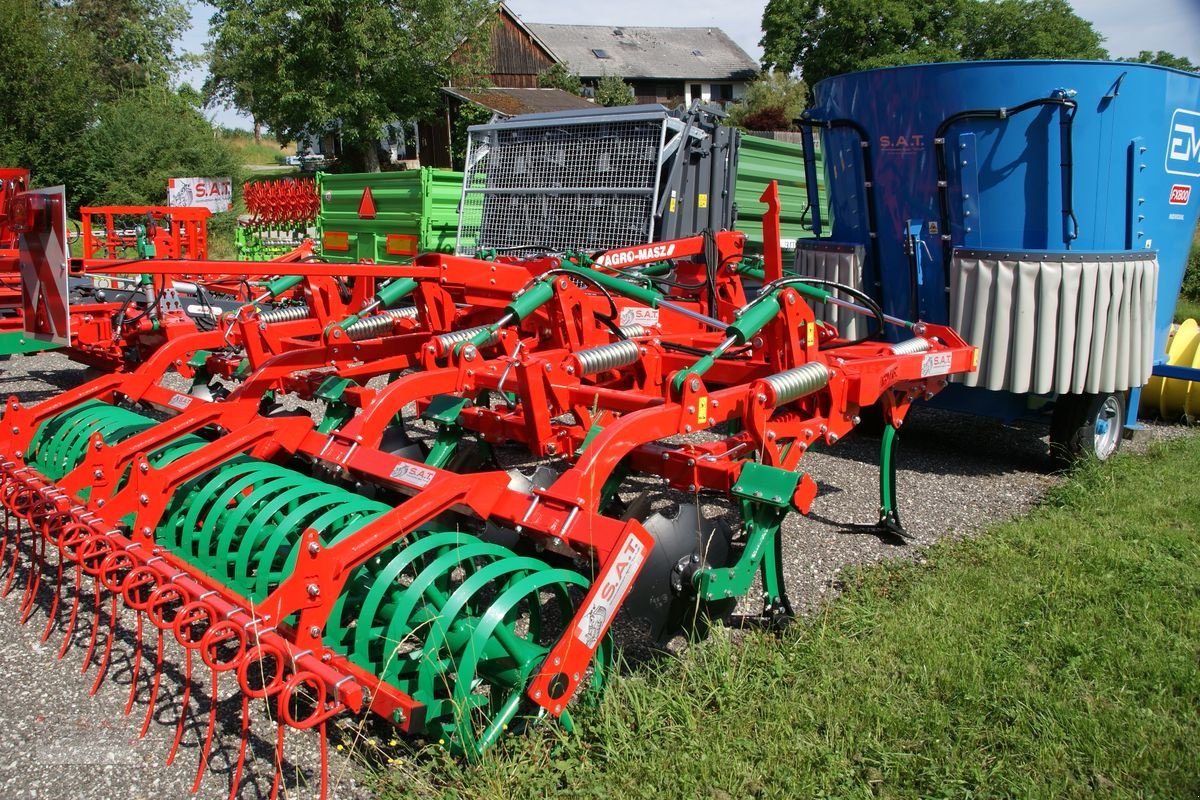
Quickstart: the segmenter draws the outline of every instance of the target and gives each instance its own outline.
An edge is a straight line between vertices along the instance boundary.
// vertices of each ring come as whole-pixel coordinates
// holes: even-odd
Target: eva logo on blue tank
[[[1200,177],[1200,113],[1182,109],[1176,109],[1172,117],[1168,142],[1165,168],[1167,173],[1196,177]]]

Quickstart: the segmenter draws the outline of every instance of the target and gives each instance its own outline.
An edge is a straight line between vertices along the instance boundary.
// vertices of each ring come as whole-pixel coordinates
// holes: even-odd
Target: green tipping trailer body
[[[759,199],[771,180],[777,180],[781,207],[781,237],[783,248],[788,253],[794,252],[796,239],[813,237],[811,226],[812,217],[806,187],[803,151],[799,144],[744,133],[741,137],[736,176],[735,203],[736,207],[735,228],[747,234],[747,250],[761,253],[763,241],[762,218],[767,208]],[[819,189],[822,208],[828,202],[822,185]],[[816,155],[818,175],[822,174],[821,157],[819,151]]]
[[[317,189],[321,206],[317,221],[318,242],[325,260],[338,263],[352,263],[367,260],[377,263],[403,263],[419,252],[454,252],[458,222],[458,209],[463,177],[461,172],[429,168],[394,172],[337,174],[317,173]]]

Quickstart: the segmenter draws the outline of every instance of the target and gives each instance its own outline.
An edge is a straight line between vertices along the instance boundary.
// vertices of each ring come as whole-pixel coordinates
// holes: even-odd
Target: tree
[[[1065,59],[1107,59],[1108,53],[1102,46],[1103,37],[1095,31],[1091,23],[1076,15],[1067,0],[996,0],[992,2],[976,2],[968,7],[968,24],[959,57],[966,60],[1036,59],[1044,58]]]
[[[792,122],[804,109],[808,94],[806,84],[782,71],[764,72],[748,86],[744,97],[727,108],[730,124],[746,130],[792,130]]]
[[[810,86],[823,78],[851,71],[903,64],[989,58],[1107,58],[1099,36],[1089,23],[1076,15],[1066,0],[939,0],[923,3],[909,3],[904,0],[769,0],[763,16],[763,66],[789,72],[798,67]]]
[[[1133,62],[1143,63],[1169,67],[1186,71],[1200,72],[1200,65],[1193,65],[1188,58],[1175,55],[1167,51],[1160,50],[1155,52],[1143,50],[1136,57],[1122,60]]]
[[[76,190],[91,203],[112,204],[163,204],[167,197],[167,180],[172,177],[238,177],[239,167],[231,151],[214,133],[212,126],[193,105],[188,95],[154,87],[135,92],[102,107],[96,122],[74,145],[88,156],[76,179]]]
[[[629,86],[619,75],[604,75],[598,80],[595,96],[595,100],[599,105],[607,107],[624,106],[633,104],[635,100]]]
[[[338,134],[352,169],[379,170],[378,141],[382,127],[398,120],[428,117],[442,107],[440,87],[466,76],[486,53],[494,7],[488,0],[356,0],[337,3],[320,0],[215,0],[209,47],[212,77],[204,89],[211,102],[231,104],[270,126],[284,142],[310,135]]]
[[[90,59],[90,49],[69,35],[64,12],[47,1],[0,0],[0,74],[0,97],[4,98],[0,119],[0,164],[30,168],[36,184],[72,184],[72,170],[80,157],[78,139],[94,119],[94,103],[90,101],[100,89]]]
[[[90,47],[95,77],[106,99],[127,91],[153,86],[166,87],[181,65],[173,47],[190,25],[189,14],[182,0],[72,0],[63,7],[73,36]]]
[[[583,84],[579,75],[571,72],[567,67],[560,63],[555,63],[538,75],[538,86],[544,88],[556,88],[577,95],[583,95]]]

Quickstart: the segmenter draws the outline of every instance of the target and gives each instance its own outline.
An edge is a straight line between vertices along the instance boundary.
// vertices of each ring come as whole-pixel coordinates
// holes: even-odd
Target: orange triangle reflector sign
[[[376,208],[370,186],[364,188],[358,209],[358,216],[362,219],[375,219],[376,215]]]

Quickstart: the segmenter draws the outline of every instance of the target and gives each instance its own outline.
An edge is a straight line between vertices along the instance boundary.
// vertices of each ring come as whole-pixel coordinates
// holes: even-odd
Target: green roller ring
[[[324,497],[310,503],[299,506],[287,517],[278,524],[276,532],[270,539],[262,552],[266,554],[279,554],[284,552],[281,539],[293,530],[297,535],[294,542],[288,549],[282,565],[275,567],[276,558],[269,564],[260,563],[256,572],[255,592],[264,597],[293,571],[298,557],[299,535],[304,529],[311,528],[321,534],[337,526],[343,531],[343,535],[350,535],[383,513],[384,509],[371,507],[364,499],[350,496],[355,498]],[[327,508],[326,512],[314,518],[309,515],[321,507]]]
[[[393,614],[387,633],[387,640],[400,642],[413,630],[408,622],[418,602],[425,600],[426,594],[438,610],[438,615],[443,614],[448,599],[443,590],[435,585],[435,581],[444,577],[448,579],[455,569],[465,564],[469,559],[483,557],[503,558],[511,555],[511,551],[498,545],[484,542],[474,537],[457,534],[463,538],[455,546],[441,553],[423,568],[404,593]]]
[[[396,581],[403,572],[431,552],[449,546],[453,546],[462,540],[459,533],[431,533],[403,548],[378,574],[377,579],[373,581],[361,608],[355,630],[353,647],[349,649],[349,655],[354,662],[365,669],[376,669],[380,666],[365,660],[359,661],[363,654],[368,653],[373,642],[378,641],[378,637],[371,638],[373,624],[363,625],[364,621],[372,624],[379,608],[390,592],[407,587],[399,587]],[[341,626],[339,617],[338,632],[349,632],[348,626]],[[377,629],[382,637],[383,631],[382,626]]]
[[[175,530],[174,540],[181,548],[189,530],[196,534],[189,539],[197,549],[187,555],[198,559],[211,552],[212,536],[215,531],[221,513],[236,496],[253,484],[257,478],[253,471],[255,467],[253,462],[246,460],[235,463],[230,462],[218,469],[193,480],[185,502],[171,505],[175,508],[164,525],[169,523]],[[202,527],[199,519],[202,514],[206,515]],[[206,478],[210,479],[202,483],[198,482]]]
[[[502,593],[489,607],[475,629],[470,646],[466,648],[456,671],[457,678],[454,692],[455,708],[469,708],[469,695],[474,685],[473,676],[478,675],[478,667],[483,648],[476,643],[477,638],[487,642],[499,626],[507,623],[508,612],[529,596],[534,596],[545,588],[552,588],[557,598],[563,618],[569,621],[572,615],[571,601],[566,591],[567,585],[575,585],[586,591],[590,583],[578,574],[565,570],[550,569],[533,574]],[[512,693],[484,730],[477,735],[468,715],[456,715],[455,726],[460,744],[468,758],[475,759],[496,741],[515,716],[522,703],[529,672],[524,672],[521,686],[514,687]],[[603,679],[603,669],[598,666],[593,677]],[[531,670],[541,664],[540,660],[530,665]],[[540,647],[544,656],[548,650]]]
[[[422,648],[424,654],[441,652],[443,643],[452,654],[453,648],[448,640],[450,632],[464,611],[468,611],[468,617],[475,618],[474,609],[468,609],[468,603],[481,591],[489,586],[498,578],[516,573],[528,573],[515,580],[523,583],[532,575],[546,568],[544,563],[527,558],[510,556],[506,558],[501,558],[483,567],[457,587],[441,608],[438,617],[425,639]],[[440,670],[435,674],[434,663],[423,659],[418,684],[418,694],[433,697],[436,690],[434,679],[441,676]],[[491,644],[489,640],[480,644],[484,646]],[[521,656],[513,653],[514,658],[520,660]]]

